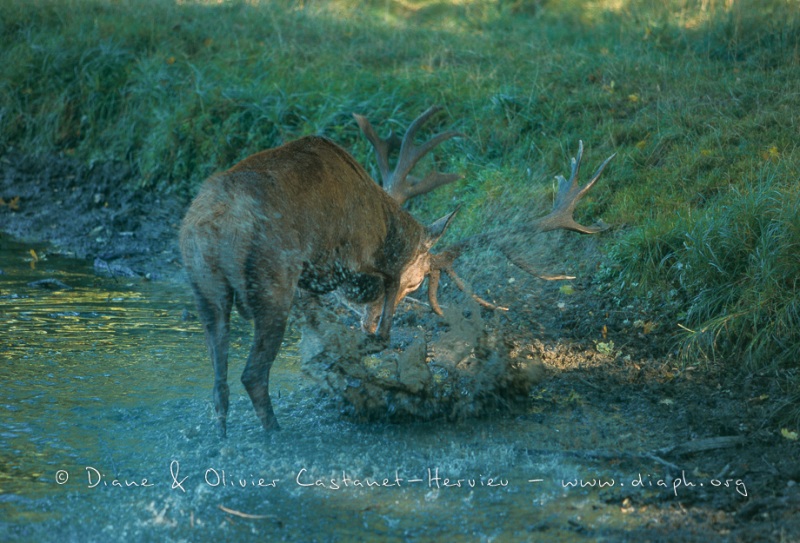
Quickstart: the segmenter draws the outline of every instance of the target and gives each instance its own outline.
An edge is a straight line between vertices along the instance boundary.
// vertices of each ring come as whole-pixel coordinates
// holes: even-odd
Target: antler
[[[571,159],[571,175],[568,182],[562,175],[556,176],[558,187],[553,209],[549,214],[537,220],[526,228],[535,233],[559,229],[571,230],[584,234],[593,234],[608,229],[608,225],[601,221],[589,227],[581,225],[574,220],[572,215],[575,207],[578,202],[592,187],[599,178],[606,166],[616,156],[616,152],[608,157],[599,167],[591,179],[583,187],[579,186],[578,180],[583,152],[583,142],[579,140],[578,156]]]
[[[463,137],[463,134],[456,131],[448,131],[434,136],[426,142],[418,146],[413,141],[417,131],[427,120],[441,109],[439,106],[432,106],[413,121],[401,140],[393,130],[385,140],[379,137],[366,117],[354,113],[353,115],[362,131],[373,146],[378,163],[384,190],[401,205],[410,198],[433,190],[440,186],[447,184],[462,178],[461,174],[446,174],[434,171],[429,173],[422,179],[409,175],[411,171],[420,159],[437,145],[446,140],[455,137]],[[399,155],[394,170],[390,170],[388,154],[399,147]]]
[[[561,229],[569,230],[585,234],[595,234],[610,228],[602,220],[591,226],[585,226],[576,222],[573,217],[575,207],[579,201],[594,185],[607,165],[617,154],[612,154],[601,164],[588,183],[580,187],[578,180],[583,152],[583,142],[580,140],[577,156],[571,160],[571,173],[569,181],[560,175],[556,176],[558,183],[553,209],[549,214],[534,220],[522,226],[473,236],[460,241],[448,247],[440,253],[431,255],[428,289],[429,302],[433,311],[442,316],[442,312],[437,297],[439,280],[442,272],[447,273],[459,289],[469,294],[482,306],[494,309],[507,309],[502,307],[495,306],[472,293],[463,281],[455,273],[453,269],[454,262],[466,249],[487,244],[499,240],[498,247],[509,260],[529,274],[548,280],[575,278],[570,276],[542,276],[534,272],[529,265],[520,259],[514,253],[508,240],[523,236],[530,237],[543,232]]]

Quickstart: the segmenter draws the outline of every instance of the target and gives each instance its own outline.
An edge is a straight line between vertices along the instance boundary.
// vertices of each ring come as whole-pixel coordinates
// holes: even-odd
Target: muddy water
[[[320,397],[303,377],[291,349],[298,339],[290,336],[273,372],[272,396],[283,431],[265,437],[238,378],[250,339],[248,324],[234,316],[228,439],[220,440],[214,431],[210,369],[199,324],[183,316],[193,306],[185,285],[98,277],[86,263],[45,256],[45,250],[0,240],[0,485],[0,541],[184,541],[204,539],[318,541],[580,541],[617,536],[647,521],[603,499],[605,490],[565,488],[565,481],[601,479],[619,484],[623,475],[538,450],[556,451],[597,424],[585,413],[576,430],[535,410],[523,416],[503,416],[458,424],[364,424],[342,417],[333,403]],[[43,288],[31,282],[54,279],[69,287]]]

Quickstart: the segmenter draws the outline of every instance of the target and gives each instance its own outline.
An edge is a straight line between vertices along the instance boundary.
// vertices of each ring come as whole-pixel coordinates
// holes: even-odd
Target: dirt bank
[[[186,202],[176,197],[166,198],[147,192],[133,194],[121,188],[132,174],[126,164],[110,163],[89,167],[65,157],[26,157],[10,154],[0,158],[0,196],[4,203],[0,208],[0,231],[20,240],[47,244],[49,257],[66,256],[92,260],[98,273],[166,280],[179,280],[181,271],[176,232]]]
[[[664,541],[800,541],[800,453],[797,442],[782,437],[772,415],[782,393],[771,375],[728,375],[721,366],[684,366],[672,353],[675,326],[658,313],[644,309],[645,305],[619,301],[609,294],[608,278],[599,280],[597,270],[601,257],[592,241],[561,237],[547,241],[563,255],[550,264],[568,265],[580,278],[570,284],[541,282],[490,256],[491,266],[477,260],[464,263],[460,270],[483,295],[510,307],[508,311],[483,316],[506,330],[506,335],[544,363],[548,377],[531,395],[537,409],[518,416],[540,418],[571,416],[582,429],[597,411],[606,417],[593,426],[592,439],[564,437],[563,451],[599,466],[621,465],[650,470],[655,480],[678,481],[706,480],[737,487],[746,492],[717,492],[710,485],[676,497],[670,490],[649,498],[620,487],[606,493],[606,500],[632,512],[648,511],[655,520],[646,532],[631,535],[637,540]],[[151,280],[181,281],[182,277],[176,237],[177,227],[187,202],[182,199],[120,190],[131,171],[120,163],[85,167],[67,158],[38,159],[9,155],[0,159],[0,233],[43,245],[49,259],[63,255],[92,260],[98,273],[138,277]],[[405,304],[396,326],[411,322],[435,326],[436,320],[416,304]],[[617,435],[613,422],[615,417],[636,422],[639,434]],[[455,304],[461,295],[452,286],[443,288],[442,300]],[[564,264],[564,252],[574,260]]]

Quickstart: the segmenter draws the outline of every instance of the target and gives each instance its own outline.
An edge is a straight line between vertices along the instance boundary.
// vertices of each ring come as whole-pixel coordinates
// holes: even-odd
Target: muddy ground
[[[642,430],[639,436],[617,436],[598,429],[597,449],[574,449],[565,441],[565,453],[600,465],[648,462],[663,469],[664,479],[702,477],[746,483],[746,497],[737,492],[714,492],[711,488],[688,493],[677,499],[667,493],[654,499],[613,489],[606,500],[632,510],[656,510],[657,521],[640,538],[652,541],[800,541],[800,449],[797,442],[782,437],[773,413],[785,399],[773,375],[729,373],[721,364],[681,362],[675,354],[676,324],[645,301],[622,300],[615,294],[613,273],[600,273],[604,261],[594,240],[557,235],[543,241],[541,265],[545,271],[573,271],[579,278],[566,284],[533,279],[494,254],[477,255],[458,267],[478,293],[510,308],[504,312],[484,312],[484,318],[504,331],[504,336],[544,363],[547,375],[530,393],[538,408],[525,416],[546,418],[548,413],[566,409],[579,419],[583,410],[600,408],[637,421]],[[176,236],[177,227],[188,202],[181,198],[142,193],[131,194],[122,189],[132,172],[123,164],[83,166],[68,158],[34,158],[8,155],[0,159],[0,233],[29,242],[48,258],[75,257],[92,261],[97,273],[138,277],[155,281],[183,281]],[[436,327],[438,318],[414,308],[413,323]],[[442,288],[442,301],[456,305],[462,295],[451,286]],[[408,318],[400,315],[394,327],[402,330]]]

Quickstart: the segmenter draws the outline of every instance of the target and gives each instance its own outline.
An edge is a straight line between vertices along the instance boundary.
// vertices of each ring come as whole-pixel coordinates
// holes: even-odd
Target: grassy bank
[[[580,212],[621,226],[607,241],[619,294],[638,294],[671,308],[673,320],[663,325],[678,330],[688,361],[713,358],[736,367],[796,369],[800,363],[798,176],[800,153],[796,145],[800,104],[800,3],[796,0],[641,0],[371,1],[241,2],[43,0],[0,4],[0,152],[63,153],[89,163],[124,162],[132,168],[131,188],[189,195],[204,177],[256,151],[308,133],[325,134],[352,150],[362,163],[374,166],[370,152],[350,114],[362,112],[384,131],[402,126],[434,102],[447,107],[432,129],[457,128],[469,138],[446,142],[433,156],[441,170],[464,172],[466,179],[413,203],[415,214],[429,220],[461,201],[460,233],[476,229],[504,208],[510,217],[534,200],[546,203],[553,174],[564,173],[580,138],[586,142],[588,168],[615,151],[619,155]]]

